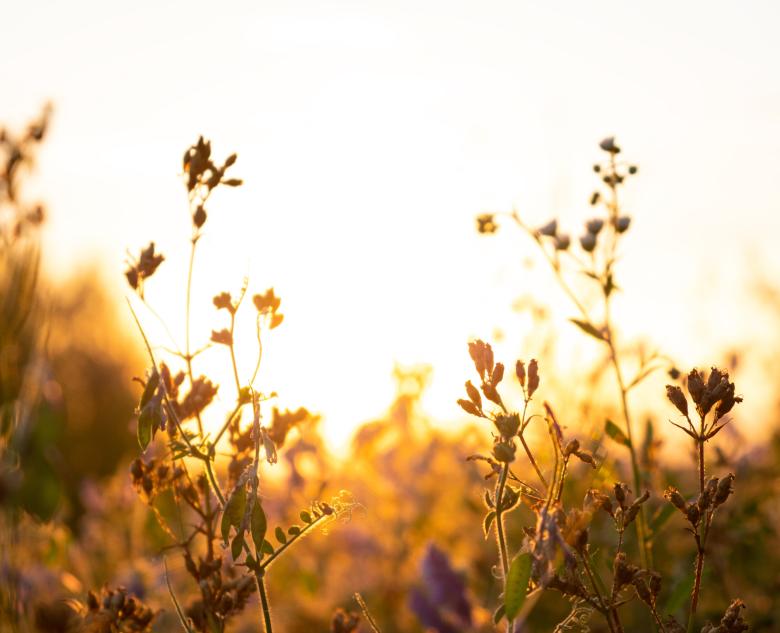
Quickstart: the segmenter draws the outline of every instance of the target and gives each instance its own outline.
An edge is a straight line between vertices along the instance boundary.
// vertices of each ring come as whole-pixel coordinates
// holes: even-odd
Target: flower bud
[[[623,233],[628,230],[632,219],[628,216],[621,216],[616,219],[615,224],[616,231],[619,233]]]
[[[555,246],[556,250],[567,250],[570,245],[570,238],[567,234],[556,235],[555,242]]]
[[[666,389],[667,397],[672,403],[683,415],[688,416],[688,402],[679,386],[666,385]]]
[[[493,455],[497,461],[505,463],[511,463],[515,458],[515,448],[514,444],[507,444],[501,442],[494,444]]]
[[[549,237],[554,237],[557,232],[557,220],[552,220],[538,229],[537,234]]]
[[[598,218],[594,218],[586,222],[586,228],[587,232],[591,234],[596,235],[600,232],[603,227],[604,223],[602,219]]]
[[[614,137],[607,137],[600,142],[599,147],[604,151],[614,154],[620,153],[620,148],[616,145]]]

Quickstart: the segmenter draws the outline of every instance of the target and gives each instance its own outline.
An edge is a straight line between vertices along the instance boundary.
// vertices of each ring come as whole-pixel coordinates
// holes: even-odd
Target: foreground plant
[[[506,619],[506,632],[524,630],[523,624],[544,590],[560,591],[572,605],[571,613],[555,630],[587,630],[593,615],[599,613],[610,633],[625,632],[622,615],[629,604],[643,604],[658,632],[675,633],[685,630],[670,614],[665,617],[659,605],[663,577],[652,565],[652,534],[645,522],[644,507],[652,493],[642,485],[627,398],[629,391],[659,366],[662,356],[655,354],[643,360],[634,379],[625,381],[610,311],[610,298],[615,288],[614,269],[619,238],[629,227],[630,219],[620,213],[617,188],[637,168],[616,161],[620,150],[611,137],[600,144],[609,157],[606,165],[595,165],[609,191],[605,201],[606,217],[590,219],[579,242],[586,259],[572,253],[570,237],[560,232],[555,220],[536,230],[526,226],[515,212],[510,216],[536,240],[562,287],[580,311],[582,319],[571,319],[582,331],[606,345],[618,385],[625,432],[608,421],[606,433],[629,448],[634,489],[618,481],[607,489],[591,488],[574,507],[565,497],[565,482],[577,462],[598,469],[598,459],[575,437],[566,437],[551,404],[546,402],[535,412],[533,398],[541,382],[538,361],[516,361],[514,373],[523,394],[521,406],[513,410],[498,390],[504,376],[504,364],[495,361],[491,345],[478,339],[468,345],[479,383],[465,382],[466,398],[457,401],[467,413],[491,423],[493,435],[492,453],[470,456],[490,466],[486,479],[497,478],[494,490],[485,492],[486,515],[482,526],[486,537],[494,529],[498,548],[498,573],[503,583],[502,601],[494,615],[495,625]],[[690,420],[687,400],[679,386],[667,386],[667,396],[686,420],[687,427],[674,423],[695,441],[699,490],[698,498],[689,502],[673,487],[664,493],[672,506],[656,515],[655,530],[677,509],[684,514],[696,544],[696,559],[687,630],[691,633],[700,595],[707,540],[716,509],[732,494],[734,475],[705,479],[705,446],[729,421],[724,417],[740,400],[726,372],[713,368],[708,378],[694,369],[688,376],[688,391],[697,408],[698,426]],[[613,529],[611,578],[605,578],[596,563],[589,538],[598,516],[607,517]],[[564,271],[564,259],[598,285],[602,299],[601,319],[596,321],[569,283]],[[546,465],[526,440],[524,433],[533,420],[546,422],[552,463]],[[732,603],[718,625],[706,624],[701,633],[727,633],[748,630],[740,613],[745,606],[738,599]],[[522,543],[508,542],[505,519],[523,503],[533,511],[535,524],[524,526]],[[493,214],[478,217],[479,232],[492,233],[498,228]],[[637,527],[636,562],[625,540],[625,531],[633,524]],[[512,465],[525,460],[521,470],[536,473],[533,484],[523,480]],[[595,193],[590,204],[600,203],[601,193]]]
[[[262,337],[282,323],[281,301],[272,288],[251,298],[256,312],[257,359],[251,376],[241,377],[236,360],[236,315],[244,303],[248,290],[246,281],[236,296],[224,291],[213,298],[213,307],[228,314],[229,326],[212,332],[209,344],[195,351],[191,349],[190,310],[194,255],[208,216],[206,205],[213,191],[219,186],[236,187],[243,182],[226,174],[238,158],[233,153],[222,164],[214,163],[210,143],[201,137],[184,155],[182,167],[191,211],[191,244],[186,290],[184,349],[172,353],[184,366],[177,372],[157,358],[132,305],[131,310],[145,341],[152,367],[144,380],[138,411],[138,440],[144,456],[133,461],[131,472],[133,483],[183,557],[185,568],[197,585],[201,597],[183,608],[169,584],[170,595],[185,630],[222,633],[229,619],[242,611],[253,592],[258,591],[265,633],[272,633],[271,612],[264,579],[271,566],[305,536],[351,514],[354,504],[347,492],[327,501],[318,500],[299,512],[300,524],[271,528],[263,507],[260,476],[262,460],[273,466],[289,432],[313,419],[307,410],[283,411],[274,408],[267,423],[262,408],[276,394],[259,392],[255,384],[262,357]],[[234,381],[234,406],[222,416],[224,422],[216,433],[209,433],[204,423],[205,411],[211,405],[220,387],[208,377],[195,371],[194,362],[211,345],[226,349]],[[152,242],[127,264],[126,279],[142,304],[155,316],[144,295],[144,286],[165,260]],[[175,528],[165,516],[158,501],[171,494],[179,510],[191,521],[192,529]],[[225,445],[229,453],[226,481],[218,476],[216,460],[217,448]],[[248,424],[242,424],[243,413],[249,411]],[[164,441],[152,442],[159,432]]]

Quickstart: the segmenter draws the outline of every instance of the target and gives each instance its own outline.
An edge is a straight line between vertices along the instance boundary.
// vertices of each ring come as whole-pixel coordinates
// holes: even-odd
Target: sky
[[[633,224],[621,255],[622,287],[615,311],[626,339],[643,336],[687,365],[709,365],[725,346],[741,345],[756,333],[748,299],[748,271],[778,280],[780,215],[780,41],[776,36],[780,5],[773,2],[443,2],[433,1],[275,2],[15,2],[0,25],[0,117],[20,125],[48,99],[56,107],[51,134],[41,154],[32,190],[48,202],[50,214],[44,237],[47,269],[56,279],[91,261],[119,299],[125,291],[122,272],[126,255],[154,240],[168,259],[147,294],[174,332],[181,331],[189,229],[185,191],[179,178],[182,151],[202,134],[211,140],[217,158],[239,152],[234,172],[246,185],[215,196],[196,260],[193,329],[205,342],[211,329],[224,326],[209,301],[220,290],[237,290],[247,275],[252,293],[273,286],[281,297],[286,323],[267,340],[261,388],[280,392],[280,402],[323,411],[329,437],[342,442],[357,423],[382,412],[393,397],[393,364],[432,364],[434,373],[425,408],[442,421],[460,417],[454,403],[470,373],[465,342],[504,331],[499,350],[510,359],[539,353],[528,341],[528,325],[511,309],[516,297],[529,295],[554,307],[565,349],[581,345],[564,321],[572,312],[543,270],[522,265],[535,250],[521,233],[505,229],[491,239],[475,234],[474,217],[481,212],[517,210],[533,225],[554,217],[575,236],[591,212],[587,202],[596,181],[591,170],[601,138],[615,133],[627,159],[641,168],[624,197]],[[238,362],[246,373],[254,365],[254,338],[247,320]],[[200,371],[219,367],[223,359],[212,355]],[[155,319],[141,315],[152,330]]]

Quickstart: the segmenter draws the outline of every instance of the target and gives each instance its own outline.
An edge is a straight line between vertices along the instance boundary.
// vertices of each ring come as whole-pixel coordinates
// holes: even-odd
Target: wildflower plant
[[[272,633],[271,609],[264,579],[270,567],[304,537],[350,515],[355,503],[345,491],[329,501],[316,500],[299,512],[299,524],[273,526],[264,509],[261,482],[262,461],[274,465],[291,429],[302,428],[314,417],[305,409],[284,412],[274,407],[269,417],[262,409],[277,394],[261,392],[255,385],[262,358],[262,342],[265,335],[282,324],[281,300],[272,289],[252,296],[256,327],[257,359],[251,376],[241,377],[236,359],[236,314],[246,303],[248,284],[246,280],[237,295],[222,291],[213,298],[213,308],[227,316],[228,326],[212,331],[208,345],[195,351],[191,347],[190,316],[194,258],[208,218],[207,203],[216,188],[241,186],[242,181],[227,174],[238,158],[234,153],[221,163],[215,162],[209,142],[201,138],[183,154],[182,168],[191,215],[190,254],[186,290],[186,324],[183,350],[173,352],[182,367],[177,371],[157,358],[131,302],[130,307],[145,343],[152,367],[141,382],[143,390],[138,407],[137,439],[143,454],[130,465],[132,482],[184,559],[185,568],[199,589],[200,597],[188,605],[181,605],[169,583],[171,597],[183,627],[188,631],[223,632],[229,619],[241,612],[254,592],[258,591],[265,633]],[[211,345],[226,350],[234,383],[234,405],[222,415],[224,421],[215,433],[208,432],[204,423],[205,411],[213,405],[220,386],[209,377],[194,370],[201,353]],[[152,242],[129,261],[125,275],[138,300],[156,316],[144,297],[144,286],[166,260]],[[191,530],[175,530],[156,503],[166,494],[172,495],[180,511],[193,518]],[[229,450],[225,476],[220,478],[216,461],[217,447],[225,444]],[[249,423],[241,423],[246,412]]]
[[[643,604],[658,632],[693,631],[708,540],[715,512],[733,492],[734,475],[705,478],[705,446],[728,423],[726,416],[740,400],[727,372],[713,368],[708,377],[693,369],[687,377],[687,390],[695,405],[697,423],[692,422],[687,399],[680,386],[667,385],[667,396],[683,417],[684,424],[673,423],[695,441],[699,495],[692,501],[670,486],[664,494],[670,505],[656,513],[651,529],[643,512],[652,494],[640,473],[636,440],[627,399],[631,389],[668,361],[658,353],[643,360],[634,378],[626,379],[609,304],[616,288],[615,267],[620,240],[632,223],[619,206],[619,191],[626,178],[637,173],[637,167],[618,161],[620,150],[612,137],[600,143],[607,160],[593,167],[608,189],[591,196],[591,206],[602,205],[606,213],[588,220],[576,254],[570,238],[553,220],[536,229],[527,225],[515,211],[507,215],[536,242],[561,286],[581,314],[571,320],[579,329],[605,346],[616,378],[624,427],[608,421],[604,432],[629,450],[633,488],[619,480],[608,487],[591,487],[577,504],[567,499],[565,483],[573,468],[598,469],[602,460],[567,431],[549,402],[539,405],[533,400],[541,381],[538,361],[517,360],[514,374],[523,394],[519,407],[513,407],[499,391],[504,375],[504,364],[496,361],[490,344],[478,339],[468,344],[480,386],[465,382],[466,397],[457,401],[464,411],[489,423],[494,438],[490,454],[473,455],[467,459],[487,463],[486,480],[496,479],[495,487],[484,494],[486,510],[482,528],[486,537],[494,531],[498,548],[497,576],[502,580],[502,600],[494,614],[494,624],[506,620],[506,632],[525,630],[522,625],[544,591],[558,591],[572,604],[571,613],[555,630],[587,630],[592,617],[598,613],[611,633],[624,632],[623,615],[628,604]],[[676,509],[683,514],[697,546],[687,630],[660,607],[663,576],[653,563],[653,537]],[[613,527],[611,579],[604,576],[596,562],[590,536],[597,523],[605,521]],[[741,600],[734,600],[718,625],[706,624],[701,633],[746,631]],[[570,279],[573,274],[582,274],[599,289],[602,307],[599,318],[594,317]],[[506,518],[523,504],[533,512],[534,524],[524,526],[521,542],[511,543],[506,533]],[[545,464],[524,435],[533,420],[546,425],[552,464]],[[496,213],[477,217],[477,230],[488,234],[497,231]],[[637,533],[636,551],[624,537],[633,524]],[[534,472],[534,482],[522,480],[521,472]],[[680,376],[674,368],[669,375]]]

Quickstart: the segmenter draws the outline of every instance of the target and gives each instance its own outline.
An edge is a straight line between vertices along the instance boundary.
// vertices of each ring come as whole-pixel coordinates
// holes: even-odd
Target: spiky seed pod
[[[664,493],[664,497],[668,500],[679,510],[684,513],[688,512],[687,511],[687,504],[685,500],[680,493],[676,488],[669,486]]]

